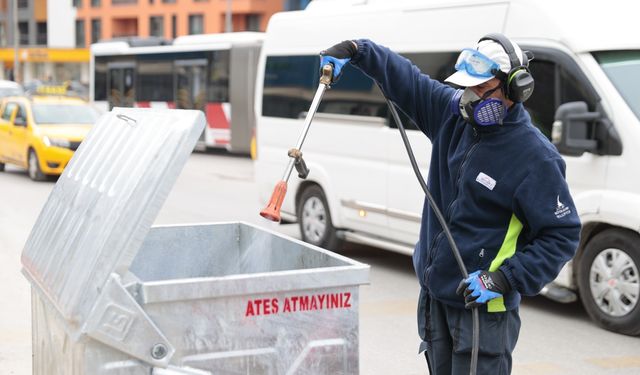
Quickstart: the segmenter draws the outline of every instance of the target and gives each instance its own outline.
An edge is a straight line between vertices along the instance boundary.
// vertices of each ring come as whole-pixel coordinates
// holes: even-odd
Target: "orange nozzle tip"
[[[268,207],[260,211],[260,215],[266,219],[276,222],[280,222],[281,218],[278,212],[276,212]]]
[[[266,207],[260,212],[261,216],[269,220],[276,222],[280,222],[281,217],[280,214],[280,210],[287,190],[287,186],[285,181],[279,181],[275,188],[273,192],[270,200]]]

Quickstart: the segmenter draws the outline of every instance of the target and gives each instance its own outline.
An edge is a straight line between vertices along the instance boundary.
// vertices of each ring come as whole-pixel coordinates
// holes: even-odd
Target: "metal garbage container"
[[[100,118],[58,180],[27,241],[22,255],[23,271],[32,285],[33,373],[37,375],[120,374],[358,374],[358,286],[368,282],[368,266],[333,253],[243,222],[150,227],[205,125],[200,111],[131,109],[117,108]]]

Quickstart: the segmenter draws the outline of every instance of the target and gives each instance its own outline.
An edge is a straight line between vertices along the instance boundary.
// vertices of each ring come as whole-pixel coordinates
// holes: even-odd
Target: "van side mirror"
[[[588,152],[600,155],[620,155],[622,152],[622,144],[618,135],[610,121],[599,112],[589,112],[586,101],[564,103],[557,108],[552,130],[552,141],[562,155],[577,156],[581,156],[584,152]]]

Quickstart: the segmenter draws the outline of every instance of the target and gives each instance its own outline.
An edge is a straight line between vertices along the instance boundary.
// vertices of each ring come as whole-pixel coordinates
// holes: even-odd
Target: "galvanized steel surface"
[[[115,345],[108,345],[88,338],[77,341],[69,340],[48,304],[34,294],[34,374],[72,375],[83,374],[294,374],[305,375],[336,374],[357,374],[359,370],[358,349],[358,331],[359,285],[368,282],[369,266],[273,232],[244,223],[221,223],[153,227],[123,279],[131,296],[175,350],[166,368],[161,369],[146,361],[133,358]],[[117,328],[124,341],[130,338],[144,340],[144,335],[132,334],[129,322],[140,319],[115,294],[109,301],[111,311],[117,311],[119,324],[109,325],[112,331]],[[143,344],[142,349],[153,350],[157,349]]]
[[[24,270],[34,287],[52,304],[68,324],[67,328],[76,336],[79,332],[112,272],[123,273],[129,266],[161,206],[193,148],[204,126],[204,117],[200,111],[154,110],[116,108],[100,118],[77,151],[53,190],[28,239],[22,255]]]

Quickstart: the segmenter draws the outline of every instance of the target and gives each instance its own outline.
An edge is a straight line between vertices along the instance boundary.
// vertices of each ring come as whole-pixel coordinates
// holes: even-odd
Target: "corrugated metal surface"
[[[101,117],[80,147],[54,188],[39,217],[27,241],[22,256],[25,274],[30,278],[34,287],[49,300],[67,323],[71,333],[79,333],[111,272],[124,273],[135,256],[158,212],[192,150],[204,126],[204,118],[201,111],[115,108]]]

